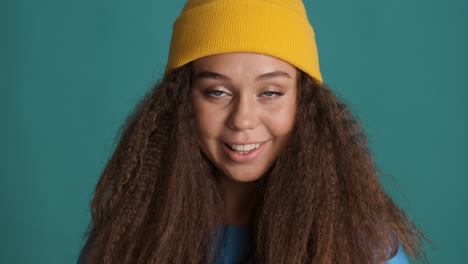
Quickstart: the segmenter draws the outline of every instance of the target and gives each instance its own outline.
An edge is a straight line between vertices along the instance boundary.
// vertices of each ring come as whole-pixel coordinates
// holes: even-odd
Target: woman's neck
[[[257,203],[258,181],[245,183],[232,181],[224,176],[220,176],[220,182],[223,190],[224,208],[224,225],[240,226],[245,225],[250,225],[254,214]]]

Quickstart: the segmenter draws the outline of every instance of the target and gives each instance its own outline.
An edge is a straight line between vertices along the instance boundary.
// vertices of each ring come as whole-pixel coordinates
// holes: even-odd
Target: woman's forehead
[[[234,53],[226,53],[207,56],[196,60],[192,63],[194,76],[207,72],[215,73],[221,75],[218,77],[241,76],[255,76],[256,78],[270,74],[269,78],[273,75],[281,77],[289,77],[295,79],[296,75],[296,68],[287,62],[282,60],[265,54],[241,52],[236,52]]]

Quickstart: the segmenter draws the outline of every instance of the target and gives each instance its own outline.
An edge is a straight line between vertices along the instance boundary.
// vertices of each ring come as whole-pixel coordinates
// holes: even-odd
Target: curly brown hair
[[[285,147],[270,170],[260,180],[259,198],[252,224],[250,263],[378,263],[390,258],[401,244],[409,255],[415,257],[425,256],[420,242],[426,238],[384,191],[379,182],[378,174],[361,128],[348,109],[326,86],[299,70],[297,121]],[[124,125],[120,139],[98,182],[92,202],[92,222],[88,228],[89,244],[86,250],[86,263],[209,263],[214,257],[216,236],[222,223],[223,205],[222,191],[216,178],[216,169],[202,153],[193,134],[194,126],[191,98],[191,65],[189,64],[170,73],[147,94]]]

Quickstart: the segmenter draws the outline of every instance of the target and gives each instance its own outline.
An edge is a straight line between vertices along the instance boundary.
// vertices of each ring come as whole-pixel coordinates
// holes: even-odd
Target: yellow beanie
[[[301,0],[188,0],[181,14],[174,23],[166,73],[199,58],[216,54],[235,52],[250,52],[268,55],[281,59],[295,66],[321,82],[323,82],[319,66],[319,61],[314,32],[308,20],[305,8]]]

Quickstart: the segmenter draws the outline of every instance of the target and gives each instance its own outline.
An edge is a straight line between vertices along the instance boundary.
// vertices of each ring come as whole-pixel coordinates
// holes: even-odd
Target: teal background
[[[101,171],[112,152],[118,131],[127,114],[161,75],[166,61],[172,23],[182,8],[184,1],[60,0],[3,0],[0,4],[0,88],[1,129],[0,146],[1,183],[0,187],[1,225],[0,263],[74,263],[83,243],[82,236],[90,219],[88,204]],[[328,1],[306,1],[310,19],[315,28],[324,79],[349,105],[363,123],[379,168],[387,176],[384,181],[390,193],[435,244],[435,248],[427,247],[429,263],[467,263],[464,255],[468,250],[468,224],[467,113],[466,98],[468,94],[465,78],[468,64],[467,48],[468,2],[460,0]]]

